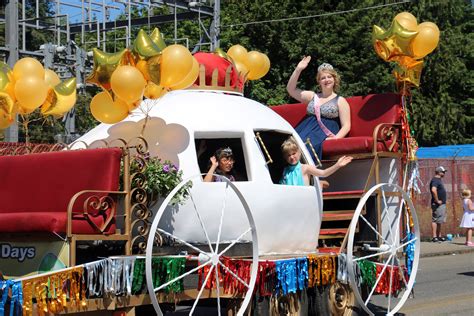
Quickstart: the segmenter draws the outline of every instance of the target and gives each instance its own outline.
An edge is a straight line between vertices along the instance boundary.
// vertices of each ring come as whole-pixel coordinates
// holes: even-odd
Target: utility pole
[[[215,49],[220,47],[220,0],[215,0],[214,5],[213,14],[214,12],[213,20],[211,24],[210,32],[211,38],[211,51],[215,51]]]
[[[19,58],[19,41],[18,37],[19,33],[18,16],[18,0],[7,0],[5,10],[6,21],[5,34],[6,47],[8,50],[8,56],[7,61],[8,65],[12,68]],[[18,131],[17,114],[14,119],[14,123],[8,127],[5,131],[5,140],[8,142],[18,142]]]

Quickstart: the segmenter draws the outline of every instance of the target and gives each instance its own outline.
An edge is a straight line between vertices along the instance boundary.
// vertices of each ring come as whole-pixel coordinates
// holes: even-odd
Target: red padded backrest
[[[275,106],[271,106],[270,108],[280,115],[282,117],[294,127],[296,127],[303,119],[306,115],[306,104],[301,103],[297,103],[295,104],[286,104]]]
[[[69,201],[73,195],[82,190],[101,190],[116,191],[119,185],[120,171],[120,163],[122,152],[120,148],[108,148],[104,149],[93,149],[55,152],[14,156],[0,156],[0,213],[5,212],[55,212],[66,211]]]
[[[375,94],[364,96],[356,96],[346,98],[350,106],[351,112],[351,128],[347,137],[364,136],[372,136],[373,131],[378,124],[383,123],[393,123],[400,122],[400,112],[401,104],[400,95],[393,93],[387,93],[383,94]],[[302,103],[286,104],[269,107],[280,115],[294,127],[296,127],[306,115],[306,105]]]
[[[347,98],[351,111],[351,128],[348,135],[345,137],[368,136],[372,136],[376,126],[381,123],[395,123],[400,122],[400,107],[401,102],[400,95],[393,93],[387,93],[385,94],[375,94],[364,96],[357,96]]]

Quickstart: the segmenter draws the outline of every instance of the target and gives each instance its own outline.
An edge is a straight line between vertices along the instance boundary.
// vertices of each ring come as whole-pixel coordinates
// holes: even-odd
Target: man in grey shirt
[[[447,240],[441,236],[441,224],[446,222],[446,191],[442,180],[447,170],[442,166],[438,166],[435,170],[435,175],[430,183],[431,200],[432,216],[432,242],[441,242]]]

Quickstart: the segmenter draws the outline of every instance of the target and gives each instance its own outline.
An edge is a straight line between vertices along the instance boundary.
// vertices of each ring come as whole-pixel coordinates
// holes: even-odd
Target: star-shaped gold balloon
[[[405,85],[405,89],[411,86],[419,87],[423,65],[423,61],[415,60],[410,57],[406,57],[397,61],[398,65],[394,68],[394,75],[398,84],[401,85],[401,84]]]
[[[161,50],[163,50],[167,46],[165,42],[162,34],[157,27],[152,32],[150,36],[151,39],[156,46]]]
[[[160,53],[162,49],[159,48],[148,34],[142,29],[140,29],[138,34],[135,40],[134,41],[133,48],[133,52],[137,55],[142,59],[147,59],[156,55]]]
[[[48,96],[46,100],[41,107],[41,113],[46,116],[47,115],[51,115],[57,117],[61,117],[67,112],[75,105],[76,99],[76,78],[70,78],[58,84],[54,88],[49,91]]]
[[[385,30],[377,25],[373,25],[372,40],[376,52],[384,61],[392,61],[393,58],[397,56],[412,56],[412,53],[410,49],[410,41],[419,33],[416,31],[410,31],[400,25],[398,21],[394,19],[389,29]]]
[[[110,90],[111,88],[110,83],[110,79],[114,70],[120,65],[124,65],[128,63],[128,50],[126,49],[116,53],[107,53],[100,50],[94,47],[93,52],[93,61],[94,63],[92,72],[86,80],[86,82],[94,84],[105,89]]]

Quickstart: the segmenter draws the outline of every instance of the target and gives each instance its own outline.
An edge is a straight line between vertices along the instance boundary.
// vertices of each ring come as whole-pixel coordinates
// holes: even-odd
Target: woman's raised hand
[[[298,64],[296,68],[299,70],[304,70],[308,65],[311,59],[311,56],[305,56]]]

